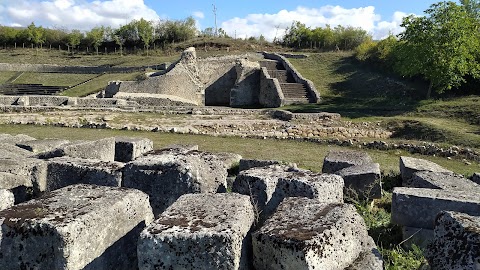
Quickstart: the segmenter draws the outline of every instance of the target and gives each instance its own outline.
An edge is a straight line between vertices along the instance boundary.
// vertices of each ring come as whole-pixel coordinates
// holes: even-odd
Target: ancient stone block
[[[296,167],[296,164],[286,164],[283,162],[275,160],[266,160],[246,159],[241,159],[239,162],[239,170],[242,171],[247,170],[253,168],[261,167],[265,167],[273,165],[287,165],[292,167]]]
[[[251,251],[249,231],[254,221],[254,212],[248,196],[230,193],[228,194],[188,194],[181,197],[172,205],[156,220],[142,232],[138,246],[139,266],[140,270],[157,269],[159,265],[163,269],[250,269],[248,265],[251,261]]]
[[[77,184],[91,184],[105,186],[121,187],[122,179],[122,170],[125,164],[117,162],[106,162],[98,160],[74,158],[70,157],[60,157],[48,160],[47,178],[45,190],[50,191],[58,189],[67,186]]]
[[[65,156],[88,159],[95,159],[108,162],[109,161],[114,161],[115,157],[115,138],[107,138],[94,141],[78,141],[72,142],[50,151],[37,154],[37,158],[46,159]]]
[[[142,229],[153,220],[153,216],[148,201],[148,196],[140,191],[119,188],[82,185],[76,185],[63,188],[52,192],[41,198],[17,205],[0,212],[0,223],[1,227],[0,238],[0,269],[135,269],[137,264],[136,255],[137,239]]]
[[[35,153],[39,153],[51,151],[64,145],[70,142],[68,140],[58,139],[46,139],[44,140],[35,140],[17,143],[16,145],[21,148],[29,151]]]
[[[128,162],[133,160],[152,150],[153,150],[153,142],[149,139],[145,138],[123,137],[115,137],[115,161]]]
[[[199,149],[198,145],[179,144],[173,144],[162,148],[161,151],[172,150],[185,152],[192,151],[198,151]]]
[[[366,198],[370,199],[377,198],[381,198],[381,176],[380,167],[378,163],[370,163],[362,165],[348,167],[336,172],[335,174],[340,175],[344,180],[344,195],[347,196],[356,197],[365,199]]]
[[[297,169],[285,166],[270,166],[268,167],[262,167],[254,168],[241,172],[237,177],[233,185],[232,191],[242,194],[251,196],[254,203],[261,215],[262,220],[274,212],[279,203],[286,197],[305,197],[328,203],[343,203],[343,180],[340,176],[328,174],[317,174],[309,171]]]
[[[228,153],[224,152],[222,153],[215,153],[216,156],[224,163],[227,168],[228,169],[229,169],[235,166],[239,166],[240,161],[242,160],[242,156],[238,154],[234,153]]]
[[[452,190],[461,191],[471,191],[478,190],[480,193],[480,185],[477,184],[463,177],[463,176],[452,173],[442,172],[438,172],[420,171],[413,174],[411,178],[405,183],[407,187],[421,188],[438,189]]]
[[[196,151],[180,152],[167,150],[141,157],[127,164],[124,170],[123,186],[141,190],[150,195],[150,202],[156,216],[162,212],[182,195],[189,193],[213,193],[226,191],[226,183],[227,171],[224,164],[214,155],[209,153]]]
[[[367,241],[363,242],[363,250],[354,262],[344,270],[384,270],[383,264],[383,260],[382,256],[380,252],[377,248],[372,238],[370,236]]]
[[[480,216],[471,216],[463,213],[453,212],[442,212],[437,218],[434,233],[434,240],[425,253],[426,256],[432,269],[447,270],[455,269],[470,270],[474,270],[479,269],[480,263]]]
[[[327,155],[324,160],[322,172],[327,173],[333,173],[348,167],[361,165],[368,164],[373,162],[370,156],[365,152],[356,151],[348,150],[331,150]]]
[[[402,156],[400,159],[400,170],[403,182],[403,183],[407,183],[414,173],[420,171],[441,172],[454,173],[445,169],[439,165],[430,161],[422,159],[415,158]]]
[[[480,173],[475,173],[472,177],[472,181],[480,185]]]
[[[8,208],[14,205],[14,201],[15,201],[14,195],[12,191],[5,189],[0,189],[0,211]]]
[[[477,192],[461,191],[434,189],[412,188],[399,187],[394,189],[392,200],[392,222],[404,226],[429,229],[433,229],[436,216],[442,211],[460,211],[465,213],[474,215],[480,213],[480,198]]]
[[[354,263],[365,250],[363,244],[370,240],[364,221],[356,211],[354,206],[346,204],[329,204],[310,199],[296,197],[298,198],[286,198],[279,206],[276,212],[265,223],[260,229],[252,234],[254,261],[254,266],[257,270],[270,269],[344,269]]]
[[[21,134],[14,135],[6,134],[0,134],[0,143],[14,144],[27,141],[35,140],[36,139],[32,137],[27,135]]]
[[[0,143],[0,157],[3,158],[23,158],[31,156],[32,154],[31,152],[16,146],[13,144],[4,143]]]
[[[18,203],[22,202],[32,197],[35,193],[37,194],[44,190],[46,179],[46,163],[41,160],[30,158],[23,158],[19,157],[17,158],[0,158],[0,188],[12,190],[15,195],[15,202]]]

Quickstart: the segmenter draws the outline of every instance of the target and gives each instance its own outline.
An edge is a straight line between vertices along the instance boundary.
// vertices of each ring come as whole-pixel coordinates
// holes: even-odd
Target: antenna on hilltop
[[[217,21],[217,9],[215,4],[213,4],[213,11],[215,19],[215,35],[217,38],[218,34]]]
[[[280,27],[280,25],[276,25],[278,26],[275,26],[276,32],[275,31],[275,36],[273,40],[273,44],[274,43],[277,41],[277,37],[278,31]]]

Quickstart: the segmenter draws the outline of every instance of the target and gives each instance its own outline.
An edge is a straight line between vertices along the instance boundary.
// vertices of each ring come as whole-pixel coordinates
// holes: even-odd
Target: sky
[[[97,26],[108,26],[117,27],[135,19],[143,18],[154,21],[169,19],[174,20],[180,20],[191,16],[196,20],[198,29],[202,30],[208,27],[215,27],[213,4],[216,8],[217,27],[225,30],[228,35],[239,38],[264,35],[268,40],[283,36],[287,27],[291,26],[293,21],[300,21],[308,27],[324,27],[327,23],[333,27],[337,25],[360,27],[366,30],[376,39],[384,38],[390,33],[397,34],[402,31],[401,24],[402,18],[410,14],[421,15],[432,4],[439,1],[431,0],[410,0],[400,1],[378,0],[298,0],[294,1],[276,0],[213,0],[207,1],[199,0],[46,0],[0,0],[0,25],[15,26],[26,26],[32,22],[47,28],[77,29],[85,31]]]

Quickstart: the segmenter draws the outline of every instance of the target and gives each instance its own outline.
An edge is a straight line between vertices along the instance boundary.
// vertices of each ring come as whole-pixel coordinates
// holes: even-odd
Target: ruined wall
[[[230,106],[234,107],[253,106],[259,104],[260,82],[260,64],[257,62],[253,62],[242,59],[242,60],[237,61],[235,68],[237,75],[237,80],[234,87],[230,90]]]
[[[273,108],[277,107],[281,107],[285,98],[281,89],[278,79],[270,77],[266,68],[262,67],[260,75],[260,84],[259,103],[264,107],[269,107]]]

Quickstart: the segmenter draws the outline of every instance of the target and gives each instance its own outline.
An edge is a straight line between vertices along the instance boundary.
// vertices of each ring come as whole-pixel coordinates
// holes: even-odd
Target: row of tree
[[[190,17],[183,20],[168,20],[156,22],[147,21],[146,19],[134,20],[129,23],[118,28],[105,27],[103,26],[96,27],[87,32],[83,32],[79,30],[53,29],[49,29],[37,26],[33,22],[26,28],[17,28],[4,26],[0,26],[0,44],[12,46],[20,46],[20,44],[31,44],[37,47],[48,46],[57,46],[61,45],[75,48],[79,46],[93,46],[97,52],[99,47],[114,44],[119,46],[121,51],[124,46],[142,46],[148,51],[153,42],[161,44],[183,41],[190,39],[198,35],[194,19]]]
[[[434,4],[425,12],[427,16],[409,16],[404,19],[402,25],[406,30],[396,37],[392,36],[378,42],[369,39],[362,43],[356,50],[356,59],[369,62],[405,77],[421,77],[430,83],[426,98],[430,98],[431,92],[435,90],[440,93],[452,89],[458,89],[469,82],[480,80],[480,0],[460,0],[461,4],[450,2],[441,2]]]
[[[297,21],[292,24],[292,26],[287,29],[282,41],[280,43],[288,47],[303,49],[312,48],[326,50],[352,50],[371,37],[366,31],[360,28],[337,26],[332,28],[328,25],[323,28],[321,27],[313,28],[306,27],[306,25]]]

